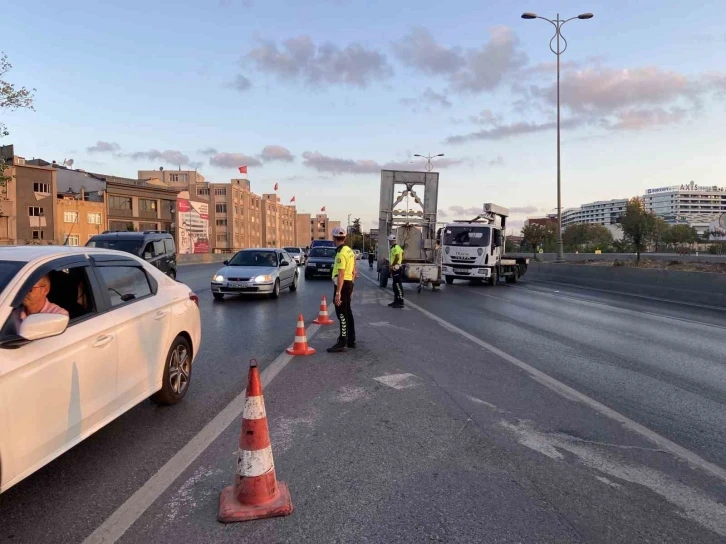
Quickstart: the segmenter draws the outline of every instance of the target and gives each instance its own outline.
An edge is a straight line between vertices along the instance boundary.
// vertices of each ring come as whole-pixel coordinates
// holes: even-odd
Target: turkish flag
[[[293,196],[290,201],[290,203],[292,203],[296,201],[296,197],[294,196]]]
[[[325,212],[326,211],[326,207],[324,205],[321,209],[321,212]]]
[[[247,165],[243,165],[238,167],[239,173],[247,174]]]
[[[275,191],[279,190],[278,189],[278,183],[275,183],[274,188]]]

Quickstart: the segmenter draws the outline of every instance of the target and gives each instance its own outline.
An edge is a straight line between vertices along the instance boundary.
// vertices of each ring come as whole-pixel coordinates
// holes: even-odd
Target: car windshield
[[[2,292],[11,280],[15,275],[26,263],[17,261],[0,261],[0,292]]]
[[[312,247],[335,247],[335,243],[331,240],[317,240],[312,243]]]
[[[87,244],[87,247],[92,247],[106,249],[116,250],[130,253],[135,255],[139,255],[142,248],[142,241],[138,239],[101,239],[95,240],[91,239]]]
[[[288,253],[295,254],[299,254],[300,252],[300,248],[292,247],[288,247],[284,248]]]
[[[466,226],[450,226],[445,229],[443,244],[453,246],[486,247],[490,244],[490,234],[491,228],[478,226],[474,227]]]
[[[264,251],[246,250],[238,253],[230,260],[229,265],[234,266],[248,266],[271,267],[277,266],[277,257],[275,252],[269,251]]]
[[[310,252],[309,257],[314,258],[312,257],[331,258],[335,258],[336,250],[333,248],[323,248],[317,247],[319,248],[313,248]]]

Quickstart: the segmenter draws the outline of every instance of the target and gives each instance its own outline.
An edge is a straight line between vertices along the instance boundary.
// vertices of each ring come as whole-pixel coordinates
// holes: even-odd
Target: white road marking
[[[109,544],[117,541],[154,502],[194,461],[223,431],[238,419],[244,410],[246,390],[243,390],[196,435],[180,450],[90,535],[84,540],[82,544]],[[294,357],[283,352],[260,374],[263,387],[267,386]],[[312,339],[321,327],[313,324],[307,328],[307,337]]]
[[[384,327],[390,325],[390,322],[386,321],[381,321],[379,322],[373,322],[369,323],[370,326],[377,327]]]
[[[398,374],[386,375],[373,378],[375,380],[394,389],[398,389],[399,390],[417,386],[419,383],[418,379],[415,375],[408,373]]]
[[[617,489],[621,488],[622,486],[612,481],[607,478],[600,476],[595,476],[596,479],[601,482],[607,485]]]
[[[620,423],[623,427],[644,437],[670,453],[695,467],[699,468],[726,482],[726,469],[704,459],[697,454],[683,447],[597,401],[551,377],[547,374],[482,340],[408,300],[406,304],[438,323],[444,328],[467,339],[524,371],[539,382],[560,395],[577,402],[584,404],[602,415]],[[374,280],[367,278],[373,285],[379,285]]]

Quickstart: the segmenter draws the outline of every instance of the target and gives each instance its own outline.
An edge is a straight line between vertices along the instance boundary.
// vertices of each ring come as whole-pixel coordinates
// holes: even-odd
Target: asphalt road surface
[[[180,405],[164,409],[145,402],[0,497],[0,542],[47,543],[95,542],[99,533],[125,543],[248,542],[723,542],[726,537],[726,406],[726,312],[611,295],[544,283],[523,282],[515,286],[479,287],[463,283],[419,294],[407,287],[409,307],[401,311],[386,307],[393,296],[362,277],[357,283],[353,301],[360,347],[345,354],[328,355],[324,349],[334,342],[338,327],[309,327],[310,343],[319,353],[307,358],[280,358],[293,338],[297,313],[304,313],[307,323],[316,315],[321,294],[330,295],[330,281],[302,282],[298,293],[283,293],[279,300],[233,299],[213,303],[208,282],[217,265],[182,267],[179,277],[199,294],[203,318],[203,344],[195,364],[191,391]],[[267,380],[265,398],[278,477],[289,484],[296,510],[291,517],[226,526],[216,522],[218,493],[233,477],[240,419],[209,436],[205,432],[241,398],[250,357],[258,358]],[[198,456],[179,455],[199,443]],[[166,477],[170,464],[180,476]]]

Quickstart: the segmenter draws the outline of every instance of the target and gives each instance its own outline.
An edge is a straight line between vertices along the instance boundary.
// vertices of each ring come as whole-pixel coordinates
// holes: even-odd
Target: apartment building
[[[323,213],[319,213],[312,217],[310,222],[311,228],[311,240],[325,240],[330,238],[329,233],[329,222],[327,214]]]
[[[55,227],[56,233],[55,237],[58,243],[74,246],[83,246],[93,236],[107,230],[106,209],[106,204],[103,198],[103,193],[88,194],[83,189],[79,194],[73,191],[57,193],[57,219]]]
[[[228,183],[215,183],[205,182],[196,184],[195,191],[198,199],[209,199],[210,229],[210,241],[213,252],[233,252],[240,249],[262,246],[262,206],[261,197],[251,192],[249,179],[233,179]]]
[[[165,170],[162,166],[157,170],[139,170],[137,173],[138,180],[149,182],[157,180],[162,184],[166,186],[179,191],[188,190],[198,184],[203,184],[205,180],[204,176],[196,171],[186,170]]]
[[[280,198],[275,194],[263,194],[262,199],[262,245],[265,247],[278,247],[294,246],[296,242],[295,234],[296,226],[296,207],[288,206],[280,203]]]
[[[332,231],[336,228],[341,227],[341,222],[339,221],[328,221],[327,235],[327,239],[332,239]]]
[[[302,214],[297,212],[296,217],[296,227],[295,240],[296,238],[295,246],[306,248],[309,247],[313,238],[311,226],[312,223],[311,218],[311,214],[307,213]]]

